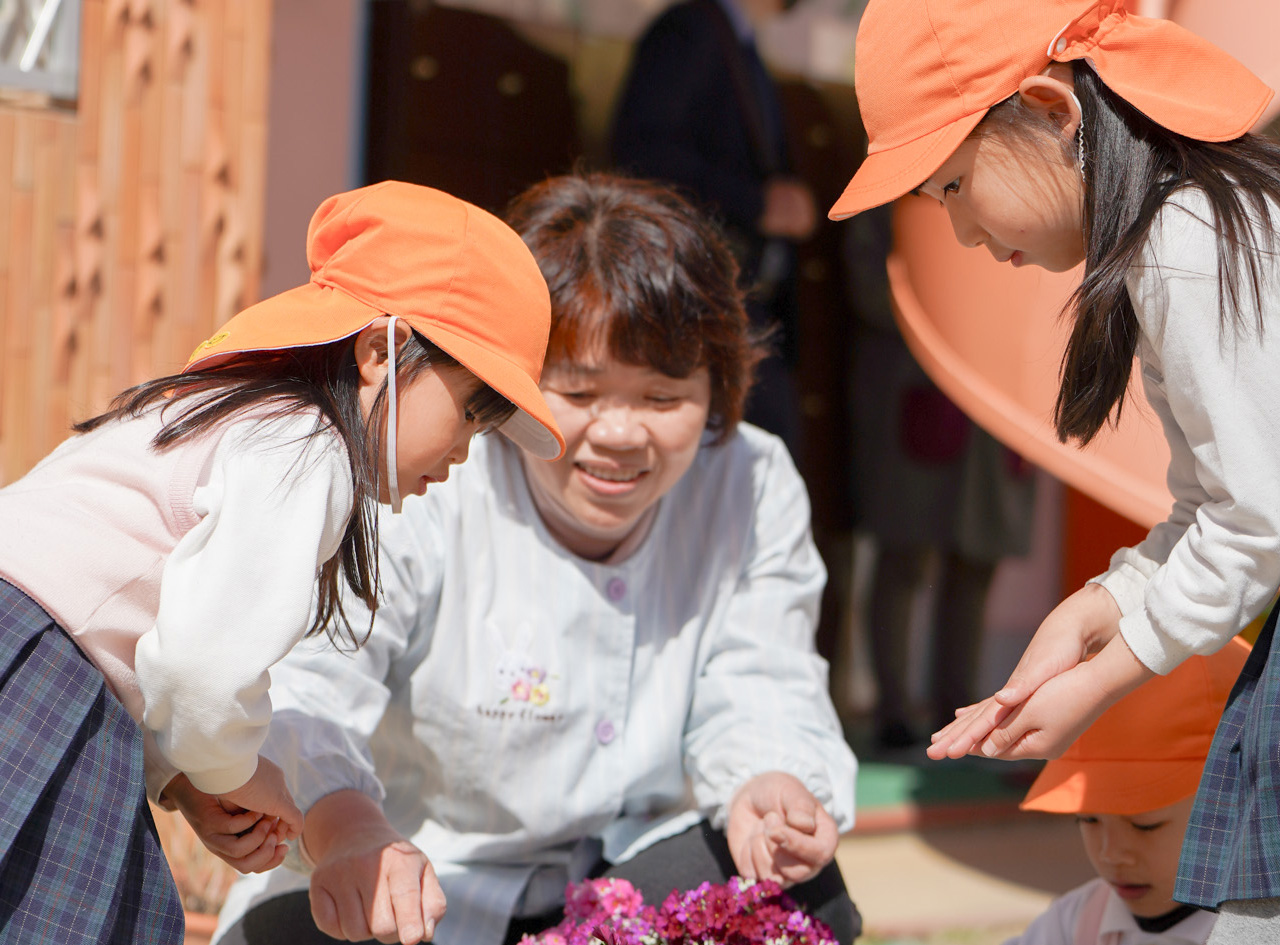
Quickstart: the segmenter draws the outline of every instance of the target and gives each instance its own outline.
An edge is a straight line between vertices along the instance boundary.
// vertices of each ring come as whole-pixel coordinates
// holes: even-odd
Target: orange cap
[[[1109,89],[1159,125],[1186,137],[1207,141],[1227,141],[1250,131],[1272,98],[1272,89],[1230,55],[1171,21],[1130,15],[1119,0],[871,0],[860,22],[856,43],[855,87],[869,142],[867,157],[828,215],[839,220],[900,197],[921,184],[949,158],[992,106],[1015,94],[1023,78],[1040,73],[1049,63],[1086,59]]]
[[[1053,812],[1131,815],[1168,806],[1193,794],[1197,788],[1210,745],[1229,694],[1249,654],[1250,646],[1237,636],[1213,655],[1190,657],[1167,675],[1153,678],[1108,709],[1058,758],[1047,762],[1020,805],[1022,809]]]
[[[517,406],[518,410],[499,430],[538,458],[556,459],[564,452],[564,440],[538,387],[550,329],[550,294],[533,256],[518,235],[494,215],[439,190],[397,181],[387,181],[327,198],[313,214],[306,237],[311,281],[262,301],[240,312],[195,350],[184,371],[209,367],[236,353],[323,344],[354,335],[383,313],[398,316]]]

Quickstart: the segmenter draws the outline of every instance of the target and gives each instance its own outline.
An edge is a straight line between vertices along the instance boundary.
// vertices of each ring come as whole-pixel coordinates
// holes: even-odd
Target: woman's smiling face
[[[631,534],[647,513],[687,471],[696,456],[707,425],[711,396],[709,372],[702,366],[685,378],[671,377],[651,367],[622,363],[608,354],[597,353],[575,361],[559,361],[546,366],[540,386],[566,441],[566,454],[556,462],[544,462],[525,456],[524,466],[538,510],[553,535],[568,551],[595,560],[607,556]]]

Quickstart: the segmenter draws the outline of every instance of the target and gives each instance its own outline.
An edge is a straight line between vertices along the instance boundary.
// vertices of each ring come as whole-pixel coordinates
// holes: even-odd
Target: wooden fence
[[[271,0],[82,0],[79,97],[73,108],[0,104],[0,484],[14,480],[68,435],[70,423],[100,411],[115,393],[138,381],[178,369],[197,344],[240,308],[256,300],[262,253]]]

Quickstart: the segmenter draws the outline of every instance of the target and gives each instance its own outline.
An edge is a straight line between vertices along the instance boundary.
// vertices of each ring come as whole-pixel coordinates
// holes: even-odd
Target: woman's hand
[[[322,798],[308,811],[304,841],[306,852],[316,861],[309,894],[316,927],[331,937],[355,941],[373,938],[382,943],[412,943],[430,941],[445,910],[445,899],[427,855],[391,828],[377,803],[359,791],[343,790]]]
[[[163,794],[180,812],[205,846],[234,868],[243,873],[262,872],[273,868],[282,862],[289,848],[287,844],[279,842],[276,832],[278,819],[231,805],[225,808],[216,796],[203,793],[194,787],[184,774],[178,774],[166,787]]]
[[[798,779],[786,773],[775,771],[756,776],[739,789],[729,805],[726,834],[733,860],[740,875],[750,879],[769,879],[788,886],[811,879],[834,857],[839,837],[835,821],[818,800]]]
[[[1081,665],[1088,655],[1118,638],[1119,609],[1110,593],[1100,585],[1090,583],[1064,600],[1044,620],[1003,688],[993,696],[974,705],[957,709],[956,720],[933,735],[927,754],[931,759],[958,758],[966,754],[984,754],[981,748],[999,727],[1011,724],[1011,713],[1049,681]],[[1077,699],[1084,696],[1079,690],[1067,685],[1058,696],[1065,697],[1071,691]],[[1019,755],[1023,757],[1045,757],[1041,755]],[[996,757],[1014,757],[998,753]]]

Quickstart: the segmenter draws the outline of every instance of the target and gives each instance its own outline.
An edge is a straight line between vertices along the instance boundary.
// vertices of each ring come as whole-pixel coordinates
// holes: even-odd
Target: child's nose
[[[1100,854],[1103,860],[1112,863],[1125,863],[1132,860],[1132,848],[1120,830],[1104,829]]]
[[[959,207],[956,200],[950,199],[945,204],[952,227],[958,242],[967,248],[972,248],[981,244],[983,233],[971,216]]]
[[[465,462],[469,455],[469,449],[474,432],[469,430],[461,435],[450,454],[449,459],[450,464],[457,465]]]

